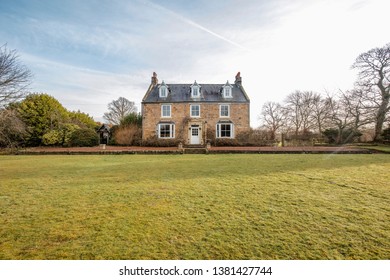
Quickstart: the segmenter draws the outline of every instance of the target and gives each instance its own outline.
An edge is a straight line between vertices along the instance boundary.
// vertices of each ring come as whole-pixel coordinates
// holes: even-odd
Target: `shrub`
[[[298,132],[298,134],[287,134],[285,140],[289,141],[293,140],[292,141],[298,142],[311,141],[313,137],[314,138],[319,136],[317,135],[316,135],[312,132],[308,130],[306,130]]]
[[[383,138],[383,140],[388,141],[390,141],[390,127],[384,130],[383,131],[381,135]]]
[[[345,129],[341,131],[337,129],[331,128],[330,129],[326,129],[323,133],[326,138],[327,138],[329,143],[334,144],[340,144],[351,143],[355,141],[357,137],[359,137],[363,134],[358,131],[355,131],[351,129]]]
[[[264,146],[273,145],[275,144],[275,140],[271,140],[270,134],[267,131],[258,129],[252,129],[239,133],[236,137],[237,140],[240,146]]]
[[[26,124],[21,120],[20,116],[16,110],[10,109],[0,110],[0,147],[7,147],[11,148],[16,147],[24,143],[24,139],[28,134],[28,130]]]
[[[18,111],[23,121],[29,128],[29,134],[26,138],[26,144],[29,146],[38,146],[42,144],[43,135],[53,129],[60,129],[61,125],[67,122],[68,116],[68,111],[64,108],[60,102],[53,97],[47,94],[29,94],[24,100],[19,103],[13,104]]]
[[[93,129],[97,127],[99,125],[94,121],[93,117],[89,116],[88,114],[78,111],[72,111],[70,112],[69,113],[69,118],[71,122],[71,123],[75,124],[79,127],[84,128],[88,128]]]
[[[208,129],[207,134],[207,142],[214,146],[266,146],[272,144],[272,145],[276,142],[273,140],[269,141],[269,136],[267,132],[263,130],[256,129],[252,129],[238,133],[235,138],[231,139],[232,138],[215,138],[215,130],[211,129]]]
[[[49,146],[52,145],[59,145],[60,141],[60,131],[56,130],[51,130],[43,135],[42,139],[42,143]]]
[[[127,115],[120,121],[120,126],[137,125],[135,126],[142,127],[142,115],[138,113],[131,113]]]
[[[135,124],[131,124],[133,125],[127,125],[122,127],[122,126],[117,128],[114,133],[115,144],[120,145],[135,145],[139,144],[142,136],[142,129]]]
[[[174,147],[178,146],[180,142],[184,143],[182,139],[160,139],[156,137],[158,136],[153,136],[143,141],[142,144],[143,146],[158,147]]]
[[[42,143],[45,145],[54,145],[69,146],[70,139],[73,132],[79,129],[80,129],[80,127],[74,124],[68,123],[63,125],[59,128],[54,130],[51,130],[43,135],[42,139]]]
[[[225,138],[216,138],[215,141],[215,145],[218,146],[240,146],[240,144],[238,140],[237,139]]]
[[[99,139],[98,135],[95,130],[86,128],[84,129],[80,129],[73,132],[70,138],[69,145],[75,147],[90,147],[95,146],[99,144]]]
[[[217,145],[216,144],[216,139],[215,135],[216,135],[215,129],[209,128],[207,129],[206,138],[206,144],[207,142],[209,143],[213,146]]]

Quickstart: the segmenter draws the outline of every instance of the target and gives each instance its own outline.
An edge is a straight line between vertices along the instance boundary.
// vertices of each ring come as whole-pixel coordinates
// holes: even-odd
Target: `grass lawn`
[[[390,153],[390,145],[360,145],[356,147],[360,148],[364,148],[367,149],[381,152]]]
[[[154,155],[26,156],[0,156],[0,259],[390,259],[390,156],[385,154],[359,155],[227,155]]]

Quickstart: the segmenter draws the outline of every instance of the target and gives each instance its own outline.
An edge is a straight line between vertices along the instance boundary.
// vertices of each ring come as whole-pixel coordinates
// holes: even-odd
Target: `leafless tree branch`
[[[352,67],[359,70],[359,78],[357,85],[368,93],[372,95],[371,101],[376,104],[375,131],[375,140],[380,140],[383,126],[386,116],[390,109],[389,104],[390,106],[390,43],[381,48],[375,48],[359,55]]]
[[[17,54],[16,50],[9,50],[6,45],[0,46],[0,108],[12,102],[14,102],[22,98],[26,95],[28,86],[29,86],[32,78],[32,72],[19,62],[19,57]]]
[[[105,113],[103,117],[112,124],[119,125],[122,120],[128,115],[131,113],[137,113],[137,107],[136,107],[134,102],[130,101],[123,97],[118,98],[120,99],[114,100],[108,104],[108,109],[109,111]]]

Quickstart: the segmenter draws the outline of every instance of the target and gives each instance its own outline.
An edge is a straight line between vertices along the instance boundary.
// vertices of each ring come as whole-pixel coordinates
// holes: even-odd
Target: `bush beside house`
[[[83,128],[85,129],[79,129],[73,132],[70,138],[69,142],[69,146],[74,147],[90,147],[97,146],[99,143],[99,139],[98,135],[95,130],[87,128]]]

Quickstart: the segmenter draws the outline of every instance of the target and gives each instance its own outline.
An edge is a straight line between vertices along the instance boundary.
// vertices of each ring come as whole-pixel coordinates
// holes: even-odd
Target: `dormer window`
[[[195,81],[193,85],[191,85],[191,98],[200,98],[200,90],[201,88],[199,84]]]
[[[168,88],[164,81],[162,81],[161,85],[159,87],[159,97],[162,98],[166,98],[168,95]]]
[[[160,90],[160,97],[165,98],[167,95],[166,90],[167,92],[167,88],[165,87],[161,87]]]
[[[222,94],[223,98],[232,98],[232,90],[233,86],[227,81],[227,82],[222,88]]]
[[[228,98],[232,97],[231,88],[227,87],[225,87],[224,90],[224,98]]]

